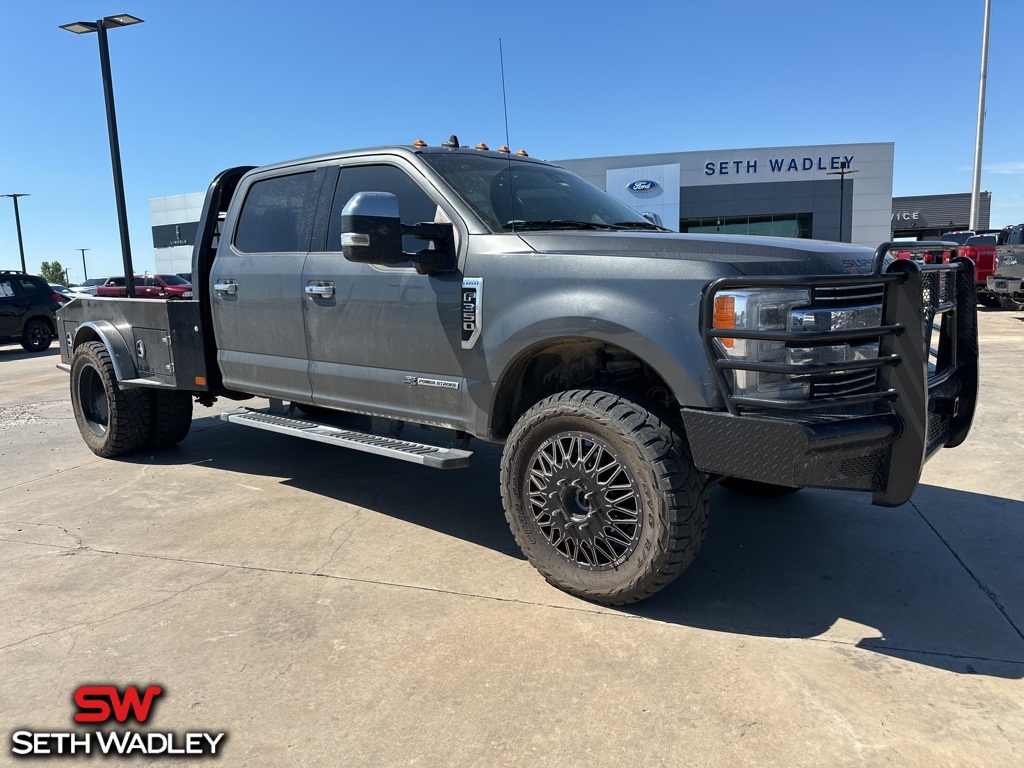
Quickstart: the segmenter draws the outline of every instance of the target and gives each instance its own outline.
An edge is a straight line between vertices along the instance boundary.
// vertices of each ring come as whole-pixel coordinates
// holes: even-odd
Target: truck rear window
[[[248,253],[277,253],[307,251],[308,235],[304,222],[304,215],[314,173],[306,172],[261,180],[254,183],[249,189],[243,204],[235,234],[234,244],[240,251]]]

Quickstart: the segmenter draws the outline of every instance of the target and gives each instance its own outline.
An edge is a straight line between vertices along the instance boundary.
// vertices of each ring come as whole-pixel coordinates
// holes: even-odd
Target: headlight
[[[824,332],[879,327],[882,320],[882,304],[839,308],[810,306],[809,292],[805,289],[748,290],[723,290],[715,295],[713,324],[715,328],[730,328],[761,331]],[[717,346],[729,360],[756,363],[776,363],[791,366],[810,366],[860,361],[878,357],[878,340],[863,343],[801,344],[797,341],[763,341],[721,337],[716,339]],[[767,372],[733,369],[734,396],[792,400],[807,399],[811,394],[810,374]]]
[[[807,289],[781,289],[770,291],[740,290],[718,292],[714,298],[714,328],[731,328],[751,330],[788,330],[790,313],[796,307],[809,305],[810,298]],[[779,399],[807,399],[811,387],[807,381],[794,381],[790,375],[734,369],[734,395],[745,397],[769,397]],[[786,345],[778,341],[760,341],[723,337],[715,340],[730,360],[769,363],[788,363]]]

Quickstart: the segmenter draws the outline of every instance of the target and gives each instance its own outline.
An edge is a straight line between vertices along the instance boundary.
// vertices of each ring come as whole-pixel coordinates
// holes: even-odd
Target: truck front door
[[[224,236],[211,269],[209,290],[219,366],[225,386],[236,391],[310,402],[310,390],[303,315],[302,268],[307,253],[321,175],[307,165],[260,174],[237,193],[227,214],[229,232]]]
[[[460,308],[461,270],[421,276],[412,266],[386,267],[347,261],[341,253],[341,209],[355,193],[365,191],[389,192],[397,196],[402,222],[451,221],[457,216],[412,166],[381,163],[341,166],[328,220],[320,222],[320,241],[307,257],[302,278],[310,379],[315,403],[344,410],[376,413],[416,422],[462,427],[466,384],[462,374]],[[409,252],[427,248],[427,242],[407,236],[402,250]],[[444,244],[454,256],[455,242]],[[324,199],[331,200],[330,191],[325,187]]]

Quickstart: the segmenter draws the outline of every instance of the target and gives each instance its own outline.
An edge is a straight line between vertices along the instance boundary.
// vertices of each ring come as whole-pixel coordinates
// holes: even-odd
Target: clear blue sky
[[[59,260],[81,279],[80,247],[87,247],[90,276],[118,272],[120,255],[96,35],[70,35],[59,24],[128,12],[146,23],[109,33],[133,255],[139,271],[153,267],[148,199],[203,190],[218,171],[233,165],[267,163],[341,149],[425,140],[436,145],[454,131],[465,142],[505,143],[497,38],[503,38],[512,146],[548,158],[853,142],[895,141],[894,195],[966,192],[971,190],[984,0],[751,0],[615,2],[387,2],[224,0],[5,0],[0,38],[3,118],[0,122],[0,193],[30,192],[20,203],[28,268],[35,272],[43,260]],[[993,195],[992,226],[1024,222],[1024,101],[1021,90],[1024,1],[993,0],[983,184]],[[0,268],[20,266],[11,200],[0,198]]]

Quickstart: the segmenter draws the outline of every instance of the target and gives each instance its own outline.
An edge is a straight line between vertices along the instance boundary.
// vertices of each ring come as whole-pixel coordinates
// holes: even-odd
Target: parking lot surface
[[[472,469],[442,472],[222,423],[215,415],[234,403],[196,409],[191,435],[177,448],[118,461],[91,455],[78,434],[57,350],[31,355],[12,345],[0,349],[0,765],[10,763],[13,731],[67,731],[75,729],[73,693],[83,683],[163,687],[146,730],[227,732],[218,763],[223,766],[824,766],[1020,766],[1024,761],[1024,409],[1019,398],[1024,345],[1024,314],[980,310],[982,391],[974,427],[965,445],[933,458],[911,503],[895,509],[872,508],[866,495],[812,490],[765,502],[715,488],[708,539],[695,565],[665,592],[627,609],[602,608],[573,598],[548,585],[520,555],[505,524],[498,491],[498,451],[486,448]]]

